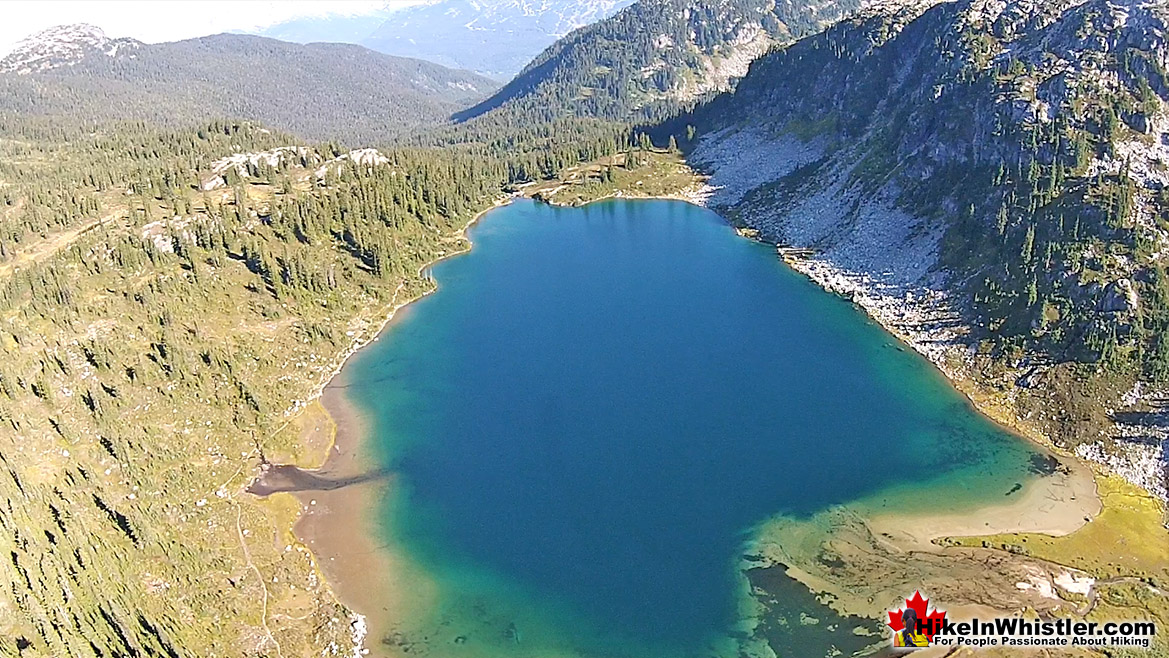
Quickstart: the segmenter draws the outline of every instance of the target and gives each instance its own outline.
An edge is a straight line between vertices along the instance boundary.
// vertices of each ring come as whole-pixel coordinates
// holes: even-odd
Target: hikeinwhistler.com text
[[[1018,617],[1003,617],[985,621],[974,620],[959,622],[947,620],[935,622],[932,644],[938,646],[995,647],[1135,647],[1148,648],[1157,633],[1156,623],[1149,621],[1124,621],[1092,622],[1067,619],[1049,620],[1031,620]]]

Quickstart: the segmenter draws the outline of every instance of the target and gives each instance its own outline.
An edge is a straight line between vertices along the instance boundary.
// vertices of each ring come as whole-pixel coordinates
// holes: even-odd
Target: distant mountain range
[[[303,44],[318,42],[347,43],[359,45],[396,12],[391,9],[384,9],[372,13],[356,15],[328,14],[321,16],[311,16],[291,19],[268,27],[254,33],[258,35]]]
[[[356,43],[386,54],[420,58],[450,67],[472,70],[502,80],[509,79],[548,46],[574,30],[600,20],[631,4],[632,0],[441,0],[392,12],[378,12],[371,15],[297,19],[272,26],[261,33],[265,36],[303,43],[321,41]]]
[[[0,61],[0,111],[91,121],[131,119],[167,124],[188,123],[213,118],[250,118],[310,139],[336,139],[363,145],[446,120],[452,113],[487,96],[498,83],[474,73],[454,70],[422,60],[390,56],[351,44],[294,44],[263,37],[225,34],[162,44],[145,44],[129,39],[109,39],[96,26],[72,25],[45,30],[25,40]]]

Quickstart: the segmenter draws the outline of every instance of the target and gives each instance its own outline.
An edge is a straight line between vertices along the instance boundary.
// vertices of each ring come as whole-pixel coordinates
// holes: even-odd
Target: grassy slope
[[[20,245],[44,267],[56,267],[78,312],[67,317],[45,316],[27,300],[5,309],[0,319],[0,349],[8,393],[0,399],[0,500],[9,501],[1,510],[0,654],[33,656],[140,655],[191,655],[204,656],[341,654],[351,635],[348,613],[334,602],[307,552],[288,531],[298,509],[291,497],[257,500],[241,492],[258,465],[257,441],[273,459],[287,457],[306,463],[319,459],[321,448],[298,445],[298,434],[285,426],[288,405],[311,396],[349,345],[374,331],[395,299],[425,288],[429,282],[409,275],[390,282],[354,266],[352,256],[331,241],[304,248],[308,260],[346,272],[326,295],[273,297],[241,261],[230,258],[215,266],[200,261],[193,269],[172,254],[128,268],[115,264],[113,247],[125,236],[143,234],[141,222],[131,221],[133,197],[106,194],[104,211],[116,217],[97,230],[77,235],[54,231]],[[452,225],[414,240],[403,251],[405,272],[463,243]],[[189,192],[190,214],[202,214],[207,197],[230,211],[232,192]],[[273,185],[245,184],[247,196],[261,204],[281,194]],[[172,217],[174,204],[151,199],[153,217]],[[254,239],[272,240],[257,223]]]
[[[1104,508],[1093,521],[1072,534],[1061,537],[1029,533],[1000,534],[983,537],[952,538],[944,541],[946,545],[994,548],[1079,569],[1098,579],[1092,598],[1064,591],[1059,596],[1082,603],[1080,611],[1088,620],[1103,621],[1152,618],[1159,621],[1162,629],[1169,618],[1169,596],[1165,587],[1169,581],[1169,533],[1162,524],[1163,506],[1147,493],[1116,476],[1100,476],[1097,481]],[[1145,656],[1169,656],[1169,644],[1162,632],[1158,645]]]

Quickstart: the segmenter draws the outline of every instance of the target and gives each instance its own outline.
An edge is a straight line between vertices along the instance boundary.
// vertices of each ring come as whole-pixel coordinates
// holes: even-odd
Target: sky
[[[369,14],[419,3],[426,0],[175,0],[153,2],[128,0],[7,0],[0,8],[0,56],[9,52],[18,41],[40,30],[62,24],[89,23],[102,29],[110,38],[129,37],[150,43],[183,39],[230,31],[255,31],[291,19],[332,14],[349,16]]]

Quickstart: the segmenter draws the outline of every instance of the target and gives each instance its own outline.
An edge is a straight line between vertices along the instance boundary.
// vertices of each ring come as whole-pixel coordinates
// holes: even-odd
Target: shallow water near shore
[[[773,622],[753,631],[741,625],[748,580],[740,561],[754,527],[776,514],[805,519],[834,505],[884,498],[908,510],[962,511],[992,505],[1036,478],[1033,448],[976,413],[937,371],[849,305],[784,267],[770,247],[739,238],[716,214],[680,201],[607,201],[569,210],[522,200],[491,212],[471,232],[474,250],[433,268],[441,290],[407,308],[382,337],[346,366],[346,396],[367,418],[372,456],[394,476],[378,508],[378,527],[397,556],[398,600],[425,589],[390,625],[395,631],[369,643],[376,653],[423,655],[656,656],[736,655],[765,640],[780,656],[819,656],[834,646],[853,652],[868,642],[838,631],[846,623],[810,596],[782,595],[794,620],[802,613],[836,630],[785,632]],[[779,574],[759,572],[750,579],[778,583]]]

